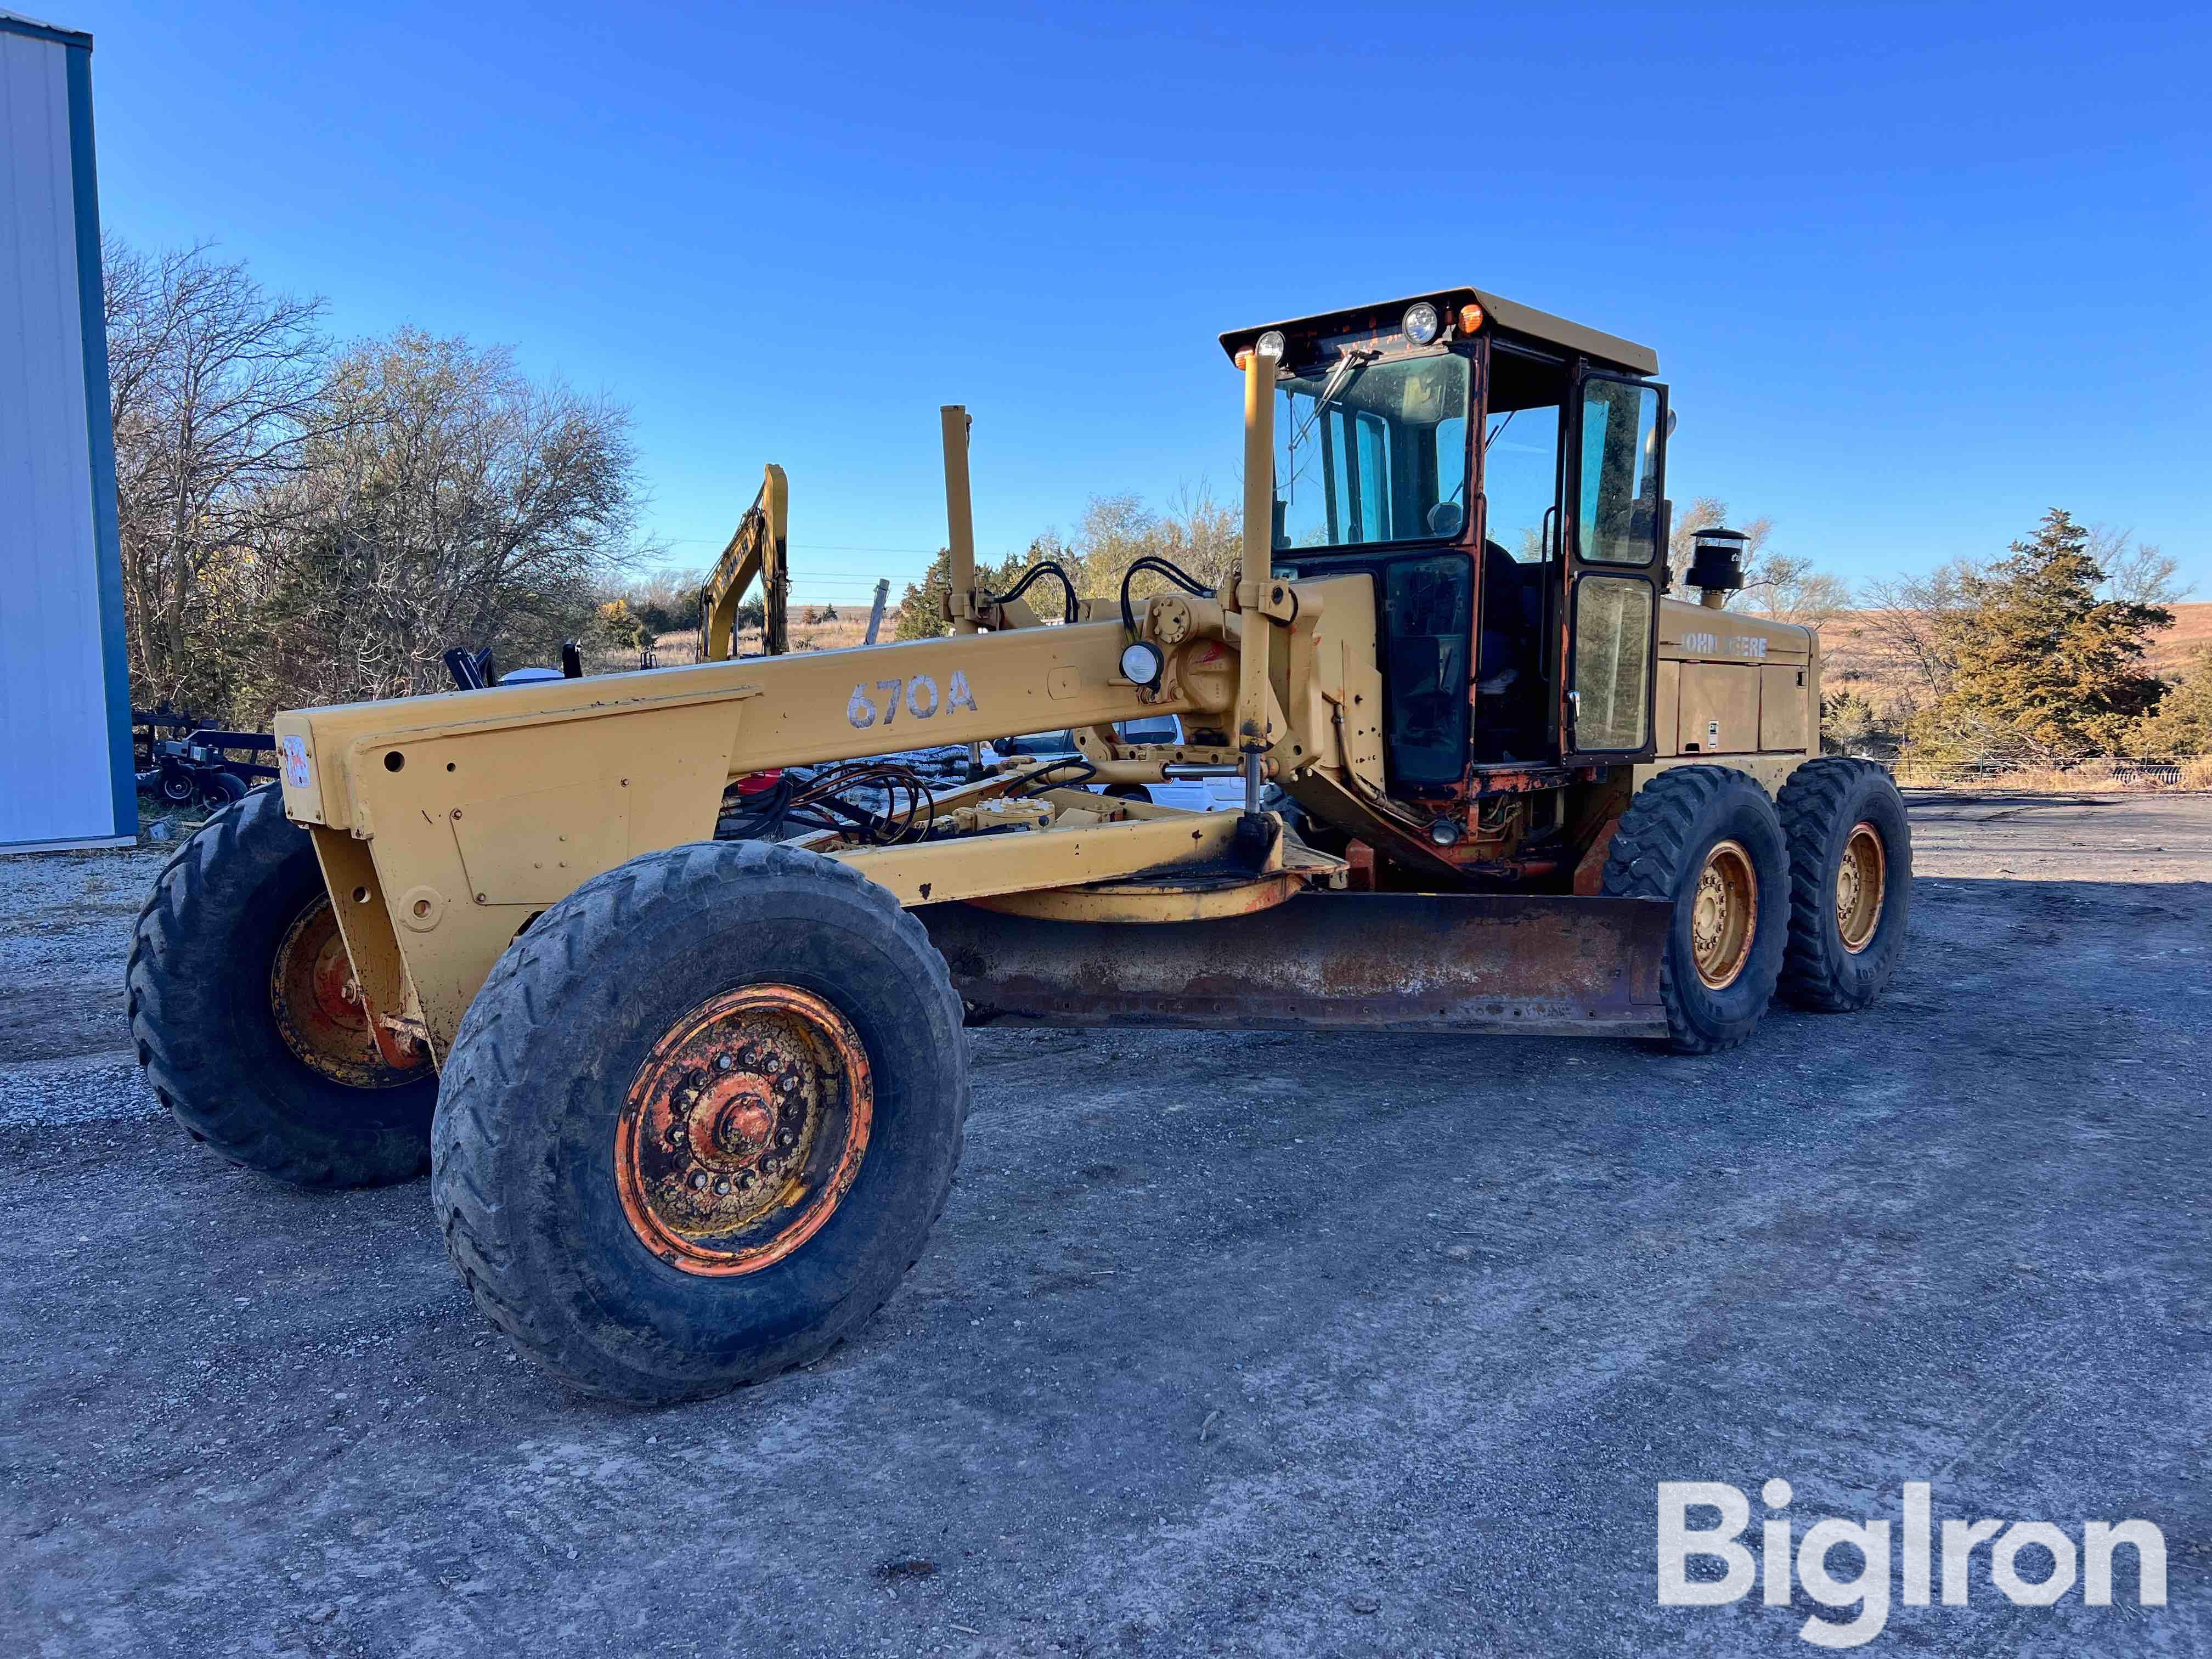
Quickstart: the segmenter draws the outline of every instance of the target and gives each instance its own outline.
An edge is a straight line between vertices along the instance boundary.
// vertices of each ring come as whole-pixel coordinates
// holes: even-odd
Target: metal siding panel
[[[1767,665],[1760,668],[1759,749],[1764,751],[1796,751],[1808,750],[1808,699],[1806,690],[1807,669],[1794,664]]]
[[[1757,665],[1705,662],[1684,663],[1679,670],[1676,753],[1686,753],[1692,744],[1701,754],[1756,753],[1759,750],[1759,671]]]
[[[116,823],[87,403],[67,82],[68,47],[21,34],[0,33],[0,843],[112,836]]]
[[[136,837],[138,823],[112,417],[90,73],[89,41],[68,52],[67,79],[80,321],[97,592],[107,720],[108,759],[113,831]]]

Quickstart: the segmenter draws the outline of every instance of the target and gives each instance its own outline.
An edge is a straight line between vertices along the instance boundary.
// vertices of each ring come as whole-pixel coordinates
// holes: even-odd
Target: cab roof
[[[1403,299],[1231,331],[1218,337],[1231,360],[1271,327],[1285,333],[1292,360],[1298,356],[1298,343],[1350,334],[1391,334],[1398,332],[1406,308],[1424,300],[1435,305],[1448,325],[1455,324],[1460,307],[1472,301],[1485,311],[1484,330],[1500,337],[1585,357],[1605,366],[1643,375],[1656,374],[1659,362],[1654,349],[1478,289],[1462,287],[1415,295]]]

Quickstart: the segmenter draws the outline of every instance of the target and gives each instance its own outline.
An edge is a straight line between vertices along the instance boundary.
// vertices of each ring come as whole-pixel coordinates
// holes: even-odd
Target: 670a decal
[[[942,698],[935,678],[927,674],[855,685],[848,706],[848,720],[855,729],[869,729],[879,722],[887,726],[894,723],[902,708],[915,720],[930,720],[940,712],[963,708],[979,713],[965,671],[955,670]]]

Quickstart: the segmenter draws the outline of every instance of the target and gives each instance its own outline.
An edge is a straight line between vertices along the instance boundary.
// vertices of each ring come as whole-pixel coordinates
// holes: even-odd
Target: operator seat
[[[1540,646],[1540,606],[1530,603],[1540,596],[1528,576],[1541,567],[1522,567],[1499,543],[1485,539],[1480,598],[1481,637],[1477,674],[1485,694],[1505,692],[1513,679],[1528,677],[1534,664],[1534,648]]]
[[[1486,538],[1483,549],[1474,749],[1478,763],[1528,759],[1543,746],[1544,724],[1541,694],[1543,649],[1543,586],[1547,564],[1519,562],[1499,544]]]

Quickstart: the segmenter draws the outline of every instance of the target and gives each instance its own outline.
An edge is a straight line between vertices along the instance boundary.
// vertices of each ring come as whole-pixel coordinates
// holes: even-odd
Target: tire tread
[[[1602,890],[1608,896],[1676,900],[1698,820],[1717,796],[1749,775],[1714,765],[1690,765],[1662,770],[1639,787],[1618,823],[1602,872]],[[1662,950],[1660,959],[1661,993],[1668,1021],[1670,1046],[1679,1053],[1705,1054],[1731,1049],[1748,1039],[1749,1028],[1731,1036],[1703,1030],[1686,1018],[1672,950]]]
[[[277,1132],[268,1100],[228,1084],[204,1048],[220,1033],[218,1010],[202,985],[173,969],[189,942],[221,932],[242,887],[277,874],[288,854],[273,819],[283,819],[281,796],[267,785],[227,804],[210,817],[166,861],[136,920],[125,966],[126,1014],[143,1070],[164,1108],[193,1137],[230,1161],[293,1184],[318,1188],[380,1184],[419,1176],[428,1163],[428,1135],[410,1167],[397,1167],[389,1139],[355,1158],[343,1158]]]
[[[1888,775],[1872,763],[1854,757],[1821,757],[1808,761],[1791,773],[1778,797],[1778,805],[1791,854],[1790,937],[1780,987],[1781,994],[1796,1006],[1817,1012],[1847,1012],[1872,1000],[1854,998],[1838,973],[1839,961],[1819,945],[1830,922],[1825,851],[1846,803],[1869,774]],[[1873,994],[1878,995],[1894,975],[1898,957],[1891,952],[1881,964]]]
[[[963,1007],[923,925],[886,890],[849,866],[767,842],[692,842],[639,856],[585,884],[544,912],[520,942],[501,957],[466,1014],[451,1054],[435,1131],[431,1192],[447,1249],[478,1308],[528,1356],[572,1389],[592,1396],[635,1401],[642,1397],[636,1378],[610,1382],[602,1358],[529,1316],[527,1298],[515,1282],[521,1248],[512,1212],[489,1199],[506,1129],[526,1112],[542,1109],[543,1079],[533,1082],[515,1062],[508,1036],[537,1027],[549,1009],[574,1009],[600,984],[590,968],[592,939],[640,927],[663,906],[693,907],[701,887],[728,882],[736,873],[820,882],[860,896],[898,934],[939,964],[933,992],[957,1037],[963,1027]],[[812,1352],[738,1377],[652,1386],[652,1398],[672,1401],[753,1385],[820,1357]],[[929,1216],[932,1229],[944,1210],[963,1147],[969,1086],[964,1066],[960,1078],[952,1158]],[[845,1329],[866,1322],[894,1293],[917,1253]]]

